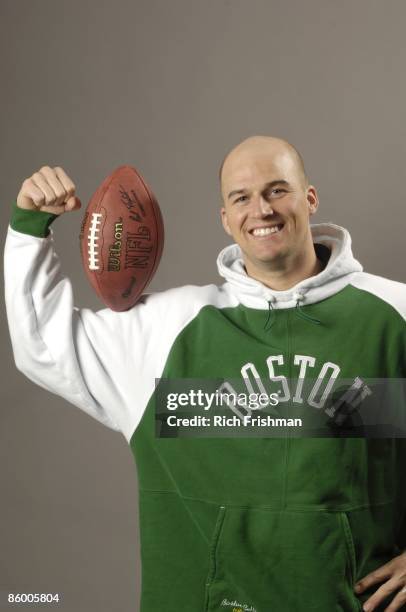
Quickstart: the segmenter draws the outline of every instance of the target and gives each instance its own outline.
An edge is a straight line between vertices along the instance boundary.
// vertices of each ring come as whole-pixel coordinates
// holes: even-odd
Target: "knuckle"
[[[40,168],[40,172],[45,171],[51,170],[49,169],[51,168],[47,165],[45,165]]]
[[[56,197],[65,197],[66,193],[66,191],[63,185],[59,184],[53,187]]]
[[[44,204],[45,200],[45,198],[44,194],[34,194],[32,200],[33,198],[34,203],[36,203],[37,205],[41,205]]]

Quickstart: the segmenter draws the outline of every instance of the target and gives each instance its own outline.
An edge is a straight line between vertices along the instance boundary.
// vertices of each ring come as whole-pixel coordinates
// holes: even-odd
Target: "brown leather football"
[[[82,260],[86,275],[98,296],[107,307],[115,311],[126,311],[135,304],[153,277],[161,258],[164,242],[164,229],[162,216],[158,203],[149,186],[134,167],[124,165],[119,167],[105,179],[90,199],[81,225],[80,240]]]

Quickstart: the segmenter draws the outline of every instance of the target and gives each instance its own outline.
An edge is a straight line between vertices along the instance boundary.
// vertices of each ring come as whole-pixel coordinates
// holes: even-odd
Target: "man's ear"
[[[227,234],[232,235],[228,222],[226,209],[225,208],[223,205],[220,210],[221,219],[223,227]]]
[[[317,192],[316,188],[312,185],[310,185],[307,190],[307,199],[308,205],[309,215],[313,215],[317,210],[318,209],[319,201]]]

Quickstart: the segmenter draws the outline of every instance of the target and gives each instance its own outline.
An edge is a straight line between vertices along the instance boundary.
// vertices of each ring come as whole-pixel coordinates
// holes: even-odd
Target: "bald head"
[[[255,160],[260,157],[264,157],[271,160],[281,158],[290,163],[300,182],[304,189],[310,184],[305,171],[303,159],[297,149],[287,141],[277,137],[257,135],[249,137],[240,143],[226,154],[221,164],[219,172],[220,187],[223,194],[223,177],[245,163],[249,164],[251,160]]]

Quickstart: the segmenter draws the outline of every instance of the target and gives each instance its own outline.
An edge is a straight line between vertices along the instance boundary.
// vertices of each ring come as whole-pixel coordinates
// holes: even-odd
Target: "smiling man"
[[[372,393],[365,380],[406,378],[406,285],[365,273],[352,253],[349,231],[332,223],[309,223],[319,204],[316,188],[308,182],[300,154],[283,139],[255,135],[242,142],[225,157],[220,173],[222,198],[221,217],[224,229],[235,240],[218,254],[217,265],[223,284],[191,285],[145,295],[130,311],[119,313],[106,309],[96,312],[75,307],[71,281],[63,274],[50,227],[57,217],[80,206],[73,183],[63,169],[46,166],[24,181],[13,209],[5,251],[6,305],[16,366],[34,382],[59,395],[111,429],[122,433],[134,456],[138,471],[142,577],[141,612],[186,611],[229,612],[238,609],[254,612],[355,612],[361,610],[401,610],[406,596],[406,492],[403,473],[406,462],[405,438],[360,436],[346,425],[347,414],[361,409]],[[254,392],[279,398],[277,414],[284,417],[291,408],[304,424],[319,419],[327,423],[322,438],[299,432],[246,431],[241,425],[231,433],[179,436],[165,420],[155,382],[158,377],[176,384],[185,380],[205,381],[230,391],[241,385],[248,395]],[[244,416],[244,401],[226,404],[227,414]],[[344,386],[343,394],[330,403],[327,391]],[[213,409],[199,411],[209,419]],[[192,407],[181,405],[187,416]]]
[[[238,146],[225,158],[220,171],[221,188],[224,205],[221,211],[224,229],[238,243],[244,256],[245,268],[248,275],[277,290],[287,289],[298,282],[321,271],[323,265],[316,257],[308,218],[316,212],[318,205],[318,196],[315,187],[309,184],[301,158],[296,150],[288,143],[278,138],[257,136],[246,140]]]

